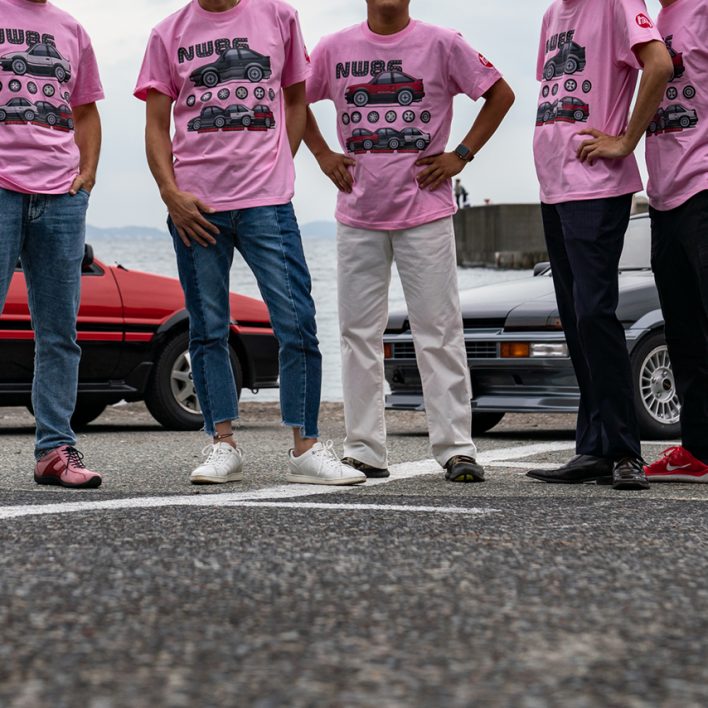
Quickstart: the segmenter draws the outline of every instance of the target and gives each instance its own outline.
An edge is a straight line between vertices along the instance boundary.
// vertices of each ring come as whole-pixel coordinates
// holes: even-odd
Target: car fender
[[[639,341],[649,334],[664,327],[664,318],[661,309],[656,309],[647,313],[634,323],[630,328],[626,330],[626,338],[630,352],[634,350]]]

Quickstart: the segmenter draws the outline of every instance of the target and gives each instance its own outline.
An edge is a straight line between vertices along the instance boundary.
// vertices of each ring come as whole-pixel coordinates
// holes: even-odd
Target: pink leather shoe
[[[102,482],[102,478],[100,474],[87,469],[83,463],[83,454],[72,446],[65,445],[54,449],[38,460],[35,467],[34,478],[37,483],[43,485],[52,485],[78,489],[83,488],[98,488]]]

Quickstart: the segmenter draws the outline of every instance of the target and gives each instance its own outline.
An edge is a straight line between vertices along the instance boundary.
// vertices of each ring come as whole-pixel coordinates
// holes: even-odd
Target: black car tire
[[[503,418],[505,414],[504,412],[496,413],[491,412],[481,413],[473,413],[471,430],[473,435],[483,434],[487,432],[497,425]]]
[[[218,84],[220,79],[219,74],[215,71],[207,71],[202,75],[202,80],[205,86],[209,88],[213,88]]]
[[[57,80],[61,83],[65,81],[66,77],[66,70],[60,65],[56,65],[54,68],[54,75]]]
[[[574,117],[575,121],[583,121],[585,117],[585,116],[584,112],[580,110],[576,110],[574,114]]]
[[[680,127],[685,129],[689,127],[691,123],[690,117],[686,116],[682,116],[679,121],[679,123]]]
[[[0,110],[0,122],[4,122],[7,117],[7,113],[3,110]]]
[[[108,404],[100,399],[86,399],[78,398],[76,404],[74,412],[71,418],[71,429],[77,432],[82,430],[101,415],[105,410]],[[26,409],[34,416],[34,411],[32,405],[28,405]]]
[[[400,146],[400,141],[396,138],[394,138],[389,141],[389,149],[393,150],[397,150]]]
[[[548,81],[552,80],[555,76],[555,65],[552,63],[547,63],[544,69],[544,80]]]
[[[47,123],[51,126],[57,125],[56,124],[58,120],[58,119],[56,115],[52,113],[49,113],[46,118]]]
[[[73,130],[74,128],[74,123],[73,119],[69,118],[67,121],[67,126],[69,130]]]
[[[193,130],[198,132],[201,128],[201,122],[199,119],[195,119],[192,124]]]
[[[564,66],[564,70],[566,74],[574,74],[578,69],[578,62],[574,57],[569,57],[566,61]]]
[[[544,115],[543,120],[544,122],[548,122],[551,120],[552,114],[550,111],[546,111],[546,112]]]
[[[262,68],[257,66],[252,66],[248,68],[246,76],[250,82],[254,83],[258,83],[263,79],[264,73]]]
[[[399,92],[398,97],[398,101],[400,105],[404,106],[408,106],[413,102],[414,98],[412,91],[406,89]]]
[[[29,122],[31,122],[35,120],[36,114],[31,110],[26,110],[24,114],[24,119]]]
[[[190,413],[179,404],[172,391],[171,378],[173,369],[179,358],[183,356],[189,347],[189,334],[186,330],[175,335],[165,346],[157,358],[155,365],[145,396],[145,403],[152,416],[164,427],[170,430],[200,430],[204,424],[202,414]],[[241,366],[235,353],[231,349],[231,361],[239,398],[241,390],[243,378]]]
[[[358,107],[366,106],[369,101],[369,96],[366,91],[360,90],[355,93],[352,98],[353,103]]]
[[[270,129],[272,125],[272,121],[270,118],[266,118],[264,123],[266,128]]]
[[[217,116],[214,121],[214,123],[215,127],[220,129],[226,126],[226,119],[222,116]]]
[[[631,360],[634,388],[635,407],[641,434],[643,439],[668,440],[680,437],[680,422],[662,423],[650,414],[644,402],[642,394],[642,385],[647,373],[645,363],[648,357],[653,353],[660,356],[665,349],[665,337],[663,331],[657,331],[644,338],[635,348],[631,356]]]
[[[683,96],[687,99],[691,99],[695,97],[696,93],[696,92],[695,88],[691,85],[687,85],[683,90]]]
[[[251,116],[244,116],[241,121],[241,122],[244,127],[248,127],[251,125],[252,121],[250,117]]]
[[[25,60],[21,58],[17,58],[12,61],[12,71],[17,75],[23,75],[28,71],[28,66]]]
[[[418,139],[415,144],[416,148],[421,151],[425,149],[427,145],[425,140],[422,139]]]
[[[368,139],[364,141],[362,145],[363,149],[368,151],[372,149],[374,145],[373,141],[369,139]]]
[[[654,134],[657,130],[658,126],[656,122],[654,121],[653,121],[649,124],[648,129],[649,133]]]

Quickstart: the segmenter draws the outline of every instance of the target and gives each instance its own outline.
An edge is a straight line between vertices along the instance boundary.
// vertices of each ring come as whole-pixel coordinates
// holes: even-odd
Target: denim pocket
[[[87,190],[83,188],[78,189],[78,193],[83,193],[88,199],[90,196],[90,192]]]

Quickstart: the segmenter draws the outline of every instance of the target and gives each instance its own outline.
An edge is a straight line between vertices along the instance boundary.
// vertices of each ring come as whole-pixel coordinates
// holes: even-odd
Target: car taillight
[[[387,359],[392,359],[393,357],[393,345],[389,343],[385,343],[384,346],[384,358]]]

